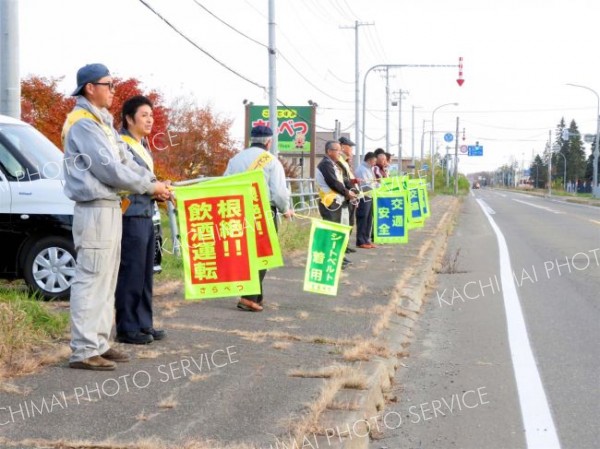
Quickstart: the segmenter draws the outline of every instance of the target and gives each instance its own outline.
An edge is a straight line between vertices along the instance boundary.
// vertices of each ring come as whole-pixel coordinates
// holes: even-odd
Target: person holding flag
[[[110,347],[108,342],[114,317],[115,293],[120,258],[122,225],[121,192],[126,191],[167,198],[171,195],[166,184],[157,181],[153,174],[133,161],[113,125],[113,119],[108,110],[112,103],[115,89],[111,74],[105,65],[97,63],[85,65],[77,71],[77,87],[71,95],[77,97],[74,110],[68,115],[63,128],[62,137],[64,149],[65,179],[64,191],[67,197],[75,202],[72,229],[77,258],[74,280],[71,287],[70,309],[71,323],[71,354],[69,365],[72,369],[103,370],[114,370],[117,362],[129,362],[129,356]]]
[[[269,193],[269,198],[271,205],[272,218],[277,230],[277,215],[281,212],[286,218],[290,218],[295,214],[290,207],[290,194],[286,186],[284,169],[280,161],[269,152],[272,144],[273,131],[269,127],[263,126],[254,126],[250,134],[250,147],[240,152],[229,160],[224,176],[240,173],[252,170],[262,170]],[[267,270],[261,269],[259,275],[261,294],[242,296],[237,304],[238,308],[245,311],[258,312],[262,311],[263,291],[262,284]]]
[[[318,165],[315,178],[320,199],[318,206],[320,214],[323,220],[339,223],[342,221],[342,208],[345,201],[350,201],[356,199],[356,193],[345,186],[343,176],[343,170],[338,164],[342,147],[338,141],[327,141],[325,145],[325,156]],[[342,269],[352,263],[344,256]]]

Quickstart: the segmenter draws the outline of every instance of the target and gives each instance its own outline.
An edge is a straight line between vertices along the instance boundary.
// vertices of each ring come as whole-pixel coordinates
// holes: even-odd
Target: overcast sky
[[[320,130],[332,129],[337,118],[354,139],[354,30],[339,27],[353,25],[355,20],[375,24],[359,28],[361,81],[366,70],[375,64],[457,64],[459,55],[464,58],[464,86],[457,87],[458,68],[406,68],[390,71],[391,89],[411,92],[401,101],[404,155],[412,153],[412,106],[419,106],[415,111],[415,151],[419,156],[424,120],[431,120],[432,110],[443,103],[459,102],[459,107],[442,107],[435,115],[435,131],[454,132],[457,115],[466,133],[465,145],[478,141],[484,148],[484,157],[461,157],[460,170],[466,172],[492,168],[515,160],[528,166],[533,152],[542,152],[549,133],[563,117],[576,120],[583,133],[595,133],[597,100],[591,91],[565,86],[566,82],[585,85],[600,92],[599,35],[600,0],[583,0],[276,0],[277,46],[282,55],[278,59],[278,97],[288,105],[306,105],[309,98],[319,104],[317,123]],[[116,76],[139,78],[147,87],[160,89],[168,99],[193,95],[200,104],[210,103],[216,112],[234,120],[233,137],[243,139],[243,99],[259,104],[268,104],[267,92],[234,75],[187,42],[137,0],[20,0],[20,75],[65,76],[62,87],[66,93],[74,89],[76,69],[89,62],[104,62]],[[150,0],[146,1],[202,48],[245,77],[259,85],[268,86],[268,61],[266,48],[232,31],[200,7],[197,3],[254,40],[266,45],[268,36],[268,0]],[[383,73],[370,74],[367,83],[366,146],[369,151],[385,144],[385,82]],[[398,140],[398,107],[391,107],[391,150],[396,153]],[[437,135],[441,151],[446,152],[442,134]]]

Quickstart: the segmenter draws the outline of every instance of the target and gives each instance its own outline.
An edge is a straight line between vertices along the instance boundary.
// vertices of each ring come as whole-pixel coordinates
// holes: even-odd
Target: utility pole
[[[401,89],[392,93],[398,96],[398,103],[397,101],[398,109],[398,157],[398,173],[400,174],[402,171],[403,147],[402,119],[402,99],[404,94],[409,94],[409,92]],[[391,105],[395,105],[394,101]],[[414,152],[413,155],[414,158]]]
[[[372,26],[376,24],[373,22],[360,22],[356,20],[353,26],[341,26],[340,29],[354,29],[355,33],[355,141],[357,146],[354,157],[354,165],[357,169],[360,164],[360,159],[361,149],[357,147],[359,143],[360,103],[360,94],[359,83],[360,79],[359,62],[359,26]]]
[[[390,68],[386,67],[386,85],[385,89],[386,95],[386,140],[385,151],[389,153],[390,139],[390,121],[389,114],[390,98],[389,75],[389,69]]]
[[[458,145],[459,138],[458,140],[459,126],[459,117],[457,116],[456,132],[455,145],[455,151],[454,172],[454,194],[457,195],[458,193],[458,149],[459,143]]]
[[[362,130],[361,139],[362,142],[360,148],[357,148],[357,157],[359,153],[364,157],[365,141],[365,131],[366,127],[365,118],[366,89],[366,84],[369,73],[375,70],[386,68],[386,69],[395,68],[399,69],[404,68],[438,68],[459,67],[456,65],[430,64],[376,64],[367,70],[363,78],[363,102],[362,107],[363,111],[362,120],[362,126],[359,128]]]
[[[552,193],[552,177],[551,179],[552,171],[552,146],[551,142],[552,136],[552,130],[549,130],[548,151],[548,156],[549,160],[548,165],[548,193],[550,197]]]
[[[424,158],[424,137],[426,132],[425,129],[425,123],[431,121],[423,119],[422,129],[421,144],[421,158],[420,156],[421,162],[422,162]]]
[[[415,117],[415,109],[420,107],[418,106],[412,105],[412,122],[411,127],[412,125],[411,140],[411,151],[412,165],[415,165],[415,137],[414,139],[415,129],[414,121]]]
[[[340,136],[340,123],[338,119],[335,119],[335,123],[333,139],[335,140],[339,140]]]
[[[19,71],[19,51],[18,28],[18,0],[0,0],[0,114],[7,115],[17,119],[21,119],[20,99],[21,95]]]
[[[276,156],[278,155],[278,129],[277,106],[276,72],[276,33],[275,10],[275,0],[269,0],[269,9],[268,13],[269,21],[269,46],[268,50],[269,56],[269,118],[271,130],[273,131],[273,136],[271,148],[271,153]]]

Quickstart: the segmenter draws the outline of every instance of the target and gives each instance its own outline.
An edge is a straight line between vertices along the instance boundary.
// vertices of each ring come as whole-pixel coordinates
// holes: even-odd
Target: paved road
[[[514,193],[483,189],[468,197],[463,207],[457,228],[449,243],[448,255],[454,256],[459,249],[458,272],[440,275],[423,313],[405,368],[398,373],[398,402],[388,405],[387,411],[404,417],[401,425],[390,416],[381,439],[372,442],[372,449],[386,447],[390,449],[420,448],[509,449],[595,449],[600,448],[600,280],[600,209]],[[496,233],[482,208],[486,210],[505,240],[513,276],[508,271],[508,258],[500,262],[503,252]]]

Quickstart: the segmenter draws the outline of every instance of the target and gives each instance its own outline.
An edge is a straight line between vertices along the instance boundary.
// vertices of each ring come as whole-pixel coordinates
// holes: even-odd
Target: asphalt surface
[[[423,229],[411,231],[408,245],[385,245],[373,250],[361,250],[348,256],[355,263],[343,273],[338,297],[311,294],[301,291],[306,254],[302,252],[286,260],[286,266],[269,272],[266,279],[265,311],[259,314],[237,310],[234,298],[196,302],[185,302],[180,288],[170,293],[155,296],[155,309],[159,325],[168,331],[168,339],[143,347],[125,347],[135,357],[130,363],[120,364],[116,371],[104,373],[68,369],[66,360],[37,374],[14,380],[15,385],[30,391],[25,395],[0,392],[0,441],[23,442],[20,446],[27,449],[41,446],[24,442],[30,437],[49,444],[43,447],[61,447],[50,442],[88,440],[133,443],[146,439],[177,445],[189,440],[200,441],[210,440],[222,445],[251,444],[263,448],[276,447],[276,439],[286,439],[300,418],[307,413],[307,405],[319,398],[325,382],[322,378],[292,376],[291,371],[309,372],[337,364],[344,364],[343,352],[357,343],[373,338],[373,327],[380,318],[377,307],[387,305],[397,281],[409,267],[423,245],[431,239],[437,222],[453,203],[451,198],[439,197],[432,200],[432,216]]]
[[[516,287],[532,351],[561,449],[595,449],[600,447],[598,420],[600,416],[600,305],[597,292],[600,287],[600,267],[595,256],[600,250],[600,209],[509,192],[481,189],[467,199],[460,214],[459,224],[449,242],[448,255],[453,256],[460,250],[455,273],[440,274],[419,322],[404,369],[399,370],[396,377],[397,402],[388,404],[388,409],[403,416],[402,425],[397,428],[385,428],[379,439],[371,443],[371,448],[408,449],[424,448],[433,449],[519,449],[528,447],[522,414],[529,404],[520,402],[508,338],[503,289],[494,288],[500,280],[499,251],[496,236],[476,199],[482,199],[486,208],[506,239]],[[456,408],[463,394],[470,407]],[[448,406],[454,394],[456,400],[452,412]],[[535,429],[540,435],[550,429]]]

